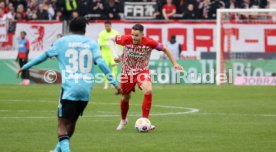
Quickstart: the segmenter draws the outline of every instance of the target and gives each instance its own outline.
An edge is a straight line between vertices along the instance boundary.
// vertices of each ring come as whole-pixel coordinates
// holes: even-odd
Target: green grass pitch
[[[129,116],[130,123],[126,129],[122,131],[115,131],[120,119],[119,102],[120,97],[113,95],[115,91],[111,89],[104,91],[100,85],[96,85],[92,92],[92,98],[84,113],[84,116],[79,119],[75,133],[71,141],[71,151],[76,152],[276,152],[276,87],[253,87],[221,86],[221,87],[206,85],[154,85],[153,92],[153,103],[150,120],[158,127],[154,132],[148,133],[137,133],[134,128],[134,123],[141,113],[142,92],[137,89],[133,95],[131,101]],[[59,85],[34,85],[28,86],[6,85],[0,85],[0,152],[47,152],[55,147],[57,140],[57,120],[56,116],[60,87]]]

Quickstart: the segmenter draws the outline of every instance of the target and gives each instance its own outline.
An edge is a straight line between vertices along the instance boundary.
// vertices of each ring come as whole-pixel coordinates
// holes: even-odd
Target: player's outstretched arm
[[[176,59],[175,58],[168,48],[164,47],[163,52],[164,50],[164,52],[168,57],[172,63],[174,67],[175,70],[183,70],[183,67],[177,63]]]
[[[109,45],[110,49],[112,52],[114,61],[117,63],[121,62],[121,57],[119,56],[117,50],[118,52],[118,47],[115,40],[115,36],[111,36],[113,37],[110,37]]]
[[[122,92],[118,82],[116,80],[113,76],[110,70],[103,59],[102,58],[98,58],[96,61],[96,63],[99,67],[101,71],[105,74],[108,80],[116,89],[117,90],[116,95],[121,94]]]
[[[43,53],[36,58],[32,60],[26,64],[18,71],[17,76],[18,77],[19,77],[21,73],[25,70],[27,70],[32,67],[32,66],[37,65],[45,61],[45,59],[46,61],[48,57],[46,53]]]

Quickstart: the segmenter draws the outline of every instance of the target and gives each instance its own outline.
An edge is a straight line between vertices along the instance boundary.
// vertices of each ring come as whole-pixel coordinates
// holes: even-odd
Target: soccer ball
[[[150,120],[146,118],[142,118],[144,117],[137,119],[136,123],[135,124],[135,129],[139,132],[148,132],[150,130],[151,124]]]

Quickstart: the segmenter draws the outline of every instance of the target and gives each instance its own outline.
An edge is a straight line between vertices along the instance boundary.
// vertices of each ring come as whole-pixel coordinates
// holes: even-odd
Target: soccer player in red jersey
[[[142,105],[142,117],[148,118],[150,112],[152,101],[152,85],[151,78],[149,70],[149,63],[151,52],[154,49],[159,51],[163,51],[168,57],[172,63],[175,70],[183,70],[182,66],[178,64],[170,51],[162,44],[150,38],[144,36],[143,32],[144,28],[142,24],[135,24],[132,28],[131,35],[117,35],[110,39],[117,44],[124,46],[124,51],[121,58],[116,54],[114,45],[110,45],[113,52],[113,55],[116,62],[122,62],[121,77],[121,81],[122,95],[120,103],[121,111],[121,119],[120,123],[117,128],[117,130],[122,130],[126,125],[128,121],[127,118],[127,114],[129,107],[129,103],[132,91],[135,91],[135,85],[137,84],[144,94],[144,97]],[[155,125],[152,125],[151,130],[155,129]]]

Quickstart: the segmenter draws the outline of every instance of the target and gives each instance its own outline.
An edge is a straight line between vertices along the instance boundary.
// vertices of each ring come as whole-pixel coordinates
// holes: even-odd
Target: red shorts
[[[141,85],[141,84],[145,82],[151,82],[151,78],[149,70],[144,70],[146,71],[143,71],[136,75],[123,75],[122,73],[121,78],[121,84],[122,94],[127,95],[131,93],[131,91],[135,92],[135,86],[137,82],[139,89]]]
[[[27,57],[27,53],[25,52],[19,52],[18,55],[18,57],[22,59],[22,58],[26,58]]]

